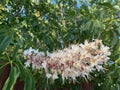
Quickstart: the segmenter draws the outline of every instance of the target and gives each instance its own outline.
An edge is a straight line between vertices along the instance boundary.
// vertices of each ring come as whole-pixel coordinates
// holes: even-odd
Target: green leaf
[[[90,30],[91,24],[92,26],[92,21],[91,20],[89,21],[85,24],[85,28],[88,30]]]
[[[10,36],[5,36],[7,37],[3,37],[2,41],[1,39],[0,48],[0,52],[2,52],[7,48],[11,41],[12,37]]]
[[[22,60],[16,60],[16,65],[19,70],[20,74],[20,77],[23,79],[25,79],[26,72],[24,66],[21,61]]]
[[[12,66],[11,65],[11,69],[10,74],[4,85],[2,90],[13,90],[15,84],[17,79],[19,76],[19,72],[16,67]]]
[[[13,57],[16,61],[16,57],[18,53],[19,47],[19,45],[17,44],[14,50],[13,55]]]
[[[102,6],[105,6],[111,8],[112,7],[111,3],[107,2],[103,2],[105,3],[98,3]]]
[[[118,40],[118,36],[116,32],[112,31],[113,37],[112,36],[111,46],[113,47],[117,44]]]
[[[120,11],[120,9],[119,5],[115,5],[114,7],[113,5],[113,8]]]
[[[0,70],[5,66],[8,64],[9,64],[9,62],[7,63],[0,63]]]
[[[13,34],[9,27],[5,27],[1,26],[0,29],[0,53],[1,53],[7,48],[10,43],[12,39]]]
[[[32,77],[31,72],[27,71],[26,72],[25,83],[24,90],[35,90],[35,82],[33,76]]]

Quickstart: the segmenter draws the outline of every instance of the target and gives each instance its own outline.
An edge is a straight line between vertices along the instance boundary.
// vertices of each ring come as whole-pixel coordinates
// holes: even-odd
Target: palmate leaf
[[[9,44],[10,44],[11,40],[12,37],[10,36],[6,36],[2,38],[0,45],[0,52],[2,52],[6,49]]]
[[[13,90],[15,84],[18,77],[19,77],[19,73],[18,69],[14,66],[11,66],[11,69],[10,74],[4,85],[2,90]]]
[[[0,26],[0,53],[1,53],[7,48],[10,43],[12,39],[13,33],[11,32],[13,31],[9,29],[11,28],[7,27]]]
[[[31,72],[30,72],[26,70],[26,72],[25,83],[24,90],[35,90],[35,82],[33,77],[32,76]]]
[[[16,63],[15,63],[20,73],[21,74],[19,74],[21,78],[24,82],[24,90],[35,90],[35,82],[34,78],[29,70],[26,68],[24,66],[20,60],[16,60]]]
[[[111,47],[114,47],[117,43],[118,41],[118,37],[117,33],[112,31],[112,36]]]
[[[20,60],[16,60],[16,63],[15,63],[17,67],[18,68],[20,73],[20,77],[23,79],[25,79],[26,72],[24,66]]]

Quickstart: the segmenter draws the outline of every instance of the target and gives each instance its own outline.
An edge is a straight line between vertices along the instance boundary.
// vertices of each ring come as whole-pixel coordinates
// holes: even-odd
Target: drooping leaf
[[[8,27],[0,27],[0,53],[4,51],[9,45],[12,39],[13,34],[10,28]]]
[[[111,46],[113,47],[117,44],[118,40],[118,36],[116,32],[113,31],[112,34],[113,34],[112,37]]]
[[[2,90],[13,90],[15,84],[18,77],[19,77],[19,73],[18,69],[14,66],[11,66],[11,69],[10,74],[4,85]]]
[[[25,83],[24,90],[35,90],[35,83],[34,78],[31,74],[31,72],[26,71]]]
[[[16,62],[15,63],[20,73],[20,76],[24,81],[26,73],[25,68],[21,61],[20,60],[16,60]]]

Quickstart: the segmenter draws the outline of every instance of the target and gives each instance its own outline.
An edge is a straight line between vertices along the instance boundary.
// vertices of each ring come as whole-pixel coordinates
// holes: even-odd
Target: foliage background
[[[22,56],[23,51],[28,48],[32,47],[41,51],[47,51],[51,52],[55,50],[64,48],[74,43],[83,43],[86,39],[90,41],[94,39],[102,39],[104,44],[110,46],[111,52],[112,52],[111,59],[105,67],[108,69],[105,73],[97,73],[92,76],[96,78],[92,81],[96,85],[94,86],[95,90],[120,90],[120,37],[119,39],[120,33],[120,0],[22,0],[24,1],[18,0],[1,0],[0,3],[0,74],[2,74],[2,68],[9,64],[11,67],[10,74],[3,87],[3,90],[9,90],[7,89],[13,90],[15,84],[18,77],[24,82],[24,90],[35,90],[35,87],[45,88],[47,85],[50,89],[54,87],[54,85],[50,87],[46,83],[46,79],[41,81],[42,76],[38,76],[37,71],[33,73],[31,69],[24,68],[24,63],[25,61]],[[80,85],[71,85],[71,88],[75,90],[79,90]],[[67,85],[63,85],[62,87],[67,87]]]

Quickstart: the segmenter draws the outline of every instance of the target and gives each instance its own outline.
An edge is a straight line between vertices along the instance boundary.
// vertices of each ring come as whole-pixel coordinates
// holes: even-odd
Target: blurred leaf
[[[91,30],[90,29],[92,25],[92,21],[90,20],[86,23],[85,27],[87,30]]]
[[[0,52],[3,52],[7,47],[10,43],[12,38],[13,37],[5,36],[4,38],[0,38],[2,39],[0,45]]]
[[[19,72],[16,67],[12,66],[11,65],[11,69],[10,74],[4,85],[3,89],[1,90],[13,90],[15,84],[17,79],[19,76]]]
[[[21,61],[22,60],[16,60],[15,65],[16,63],[17,68],[18,68],[20,73],[20,77],[25,80],[25,76],[26,78],[25,74],[26,74],[25,68]]]
[[[12,32],[9,27],[0,27],[0,53],[4,51],[9,45],[12,39]]]
[[[35,83],[34,78],[31,74],[31,72],[26,71],[25,83],[24,90],[35,90]]]
[[[117,43],[118,41],[118,36],[116,32],[112,31],[112,35],[113,33],[112,38],[111,44],[113,48]]]
[[[114,6],[113,7],[113,8],[120,11],[120,6],[116,5]]]
[[[17,44],[14,50],[13,55],[14,60],[16,60],[16,58],[18,53],[19,47],[19,45]]]
[[[102,2],[104,3],[100,3],[100,5],[109,7],[110,9],[112,7],[111,3],[107,2]]]

